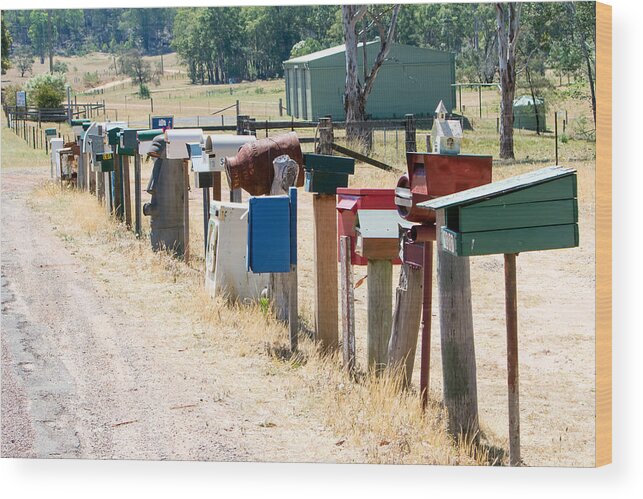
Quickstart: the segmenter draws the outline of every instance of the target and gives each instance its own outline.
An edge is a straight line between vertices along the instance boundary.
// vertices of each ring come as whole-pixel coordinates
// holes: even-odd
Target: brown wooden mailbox
[[[356,254],[368,260],[387,260],[392,261],[398,259],[400,250],[399,247],[399,224],[400,218],[396,210],[358,210],[356,218],[356,228],[355,226],[356,239],[355,250]]]
[[[492,166],[492,157],[480,155],[453,155],[426,153],[407,153],[407,165],[408,173],[401,177],[397,183],[395,202],[401,217],[408,221],[426,224],[435,223],[435,213],[419,208],[419,204],[428,200],[486,184],[491,182]]]
[[[507,254],[579,246],[576,176],[576,171],[570,168],[553,166],[422,203],[419,209],[445,210],[445,225],[440,228],[440,243],[445,250],[457,256],[467,256],[491,254]]]

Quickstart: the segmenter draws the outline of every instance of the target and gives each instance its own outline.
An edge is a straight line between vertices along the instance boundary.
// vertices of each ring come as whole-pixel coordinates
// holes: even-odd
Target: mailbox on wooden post
[[[395,210],[396,208],[394,200],[395,196],[395,189],[356,188],[337,188],[337,206],[338,245],[342,236],[349,236],[351,239],[351,265],[367,265],[367,259],[359,255],[355,251],[355,230],[356,218],[358,210]],[[393,259],[393,264],[400,264],[399,256]]]
[[[257,273],[290,273],[290,284],[288,296],[288,316],[291,352],[297,351],[298,339],[297,255],[297,187],[290,187],[288,195],[257,197],[249,198],[247,257],[248,270]]]
[[[388,346],[391,333],[392,315],[392,261],[397,259],[399,255],[399,226],[400,218],[396,210],[358,210],[356,220],[356,239],[355,250],[358,256],[367,259],[368,313],[367,354],[369,368],[373,368],[378,373],[386,366]]]
[[[422,203],[419,207],[434,210],[444,210],[444,226],[440,228],[440,243],[443,249],[457,256],[468,256],[520,252],[573,247],[578,245],[578,220],[575,170],[562,167],[550,167]]]
[[[520,465],[519,380],[517,324],[516,257],[519,252],[577,247],[579,242],[576,171],[570,168],[553,166],[419,204],[420,208],[438,211],[440,220],[444,221],[439,230],[438,244],[447,252],[458,257],[494,254],[504,254],[505,264],[505,285],[507,341],[507,361],[510,465]]]
[[[313,193],[315,280],[315,326],[316,336],[326,351],[336,348],[338,344],[338,306],[337,273],[338,254],[337,247],[336,192],[338,187],[348,187],[348,176],[354,173],[354,159],[339,157],[323,154],[305,154],[304,165],[306,172],[305,191]]]
[[[248,271],[247,252],[242,249],[247,248],[248,238],[248,204],[224,202],[219,200],[211,203],[209,226],[207,241],[205,284],[206,289],[211,297],[222,295],[232,301],[255,301],[259,299],[263,290],[268,287],[268,275]]]

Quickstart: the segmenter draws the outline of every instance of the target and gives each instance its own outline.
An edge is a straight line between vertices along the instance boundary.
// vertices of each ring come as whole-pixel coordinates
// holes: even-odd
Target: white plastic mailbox
[[[51,138],[50,141],[50,150],[51,156],[50,160],[51,166],[51,177],[59,178],[60,174],[60,156],[58,153],[59,150],[63,148],[63,138]]]
[[[256,137],[252,135],[239,135],[218,134],[214,135],[209,135],[206,137],[204,150],[209,160],[202,163],[205,169],[199,171],[205,172],[212,171],[224,172],[225,158],[236,155],[241,147],[245,144],[256,140]]]
[[[248,204],[213,201],[211,205],[211,215],[209,223],[205,283],[206,289],[211,297],[222,295],[233,301],[255,301],[259,299],[263,290],[267,288],[269,283],[269,274],[254,274],[247,271],[246,258],[247,235],[248,229],[247,216]]]
[[[187,144],[196,142],[200,144],[203,143],[203,133],[201,129],[168,129],[165,131],[166,151],[166,155],[167,159],[188,159],[188,153]]]

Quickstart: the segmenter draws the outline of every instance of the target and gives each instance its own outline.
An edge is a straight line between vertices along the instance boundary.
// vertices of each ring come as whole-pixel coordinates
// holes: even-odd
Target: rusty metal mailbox
[[[480,155],[451,155],[427,153],[407,153],[407,164],[408,172],[399,179],[395,193],[395,200],[400,216],[407,221],[425,224],[435,223],[435,214],[428,210],[421,209],[417,205],[430,199],[451,194],[491,182],[492,166],[492,157]]]
[[[338,244],[342,236],[351,236],[351,261],[353,265],[367,265],[367,259],[359,255],[355,252],[355,230],[356,218],[358,211],[367,210],[395,210],[395,189],[353,188],[337,188],[338,201],[336,206],[337,210]],[[392,260],[394,264],[401,264],[399,257]]]

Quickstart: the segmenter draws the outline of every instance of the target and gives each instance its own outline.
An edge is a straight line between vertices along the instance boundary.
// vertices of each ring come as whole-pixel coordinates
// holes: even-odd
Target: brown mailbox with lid
[[[402,218],[410,222],[425,224],[435,224],[435,213],[419,208],[418,204],[431,199],[451,194],[489,183],[492,176],[492,157],[480,155],[452,155],[428,153],[407,153],[407,165],[408,173],[401,177],[398,182],[395,194],[395,203]]]

